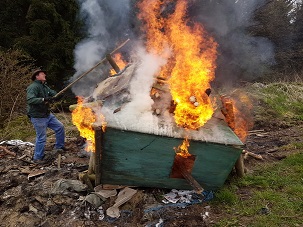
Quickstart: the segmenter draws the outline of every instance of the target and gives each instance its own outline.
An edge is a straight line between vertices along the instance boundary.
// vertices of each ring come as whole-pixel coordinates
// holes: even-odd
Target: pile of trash
[[[20,225],[27,226],[89,226],[93,225],[112,226],[133,226],[139,224],[143,226],[161,226],[177,220],[175,210],[182,210],[177,215],[187,212],[185,208],[198,205],[213,199],[213,193],[204,191],[201,195],[189,190],[171,190],[147,188],[138,188],[127,186],[115,186],[104,188],[101,184],[91,190],[86,183],[80,180],[79,174],[87,171],[89,156],[78,157],[82,147],[75,144],[76,139],[69,142],[70,150],[62,156],[61,165],[59,169],[57,157],[45,165],[36,165],[31,161],[35,144],[18,140],[4,141],[0,142],[0,218],[6,226],[16,226]],[[209,218],[209,212],[202,206],[192,212],[201,211],[196,218],[200,222]],[[194,217],[190,222],[195,221]]]

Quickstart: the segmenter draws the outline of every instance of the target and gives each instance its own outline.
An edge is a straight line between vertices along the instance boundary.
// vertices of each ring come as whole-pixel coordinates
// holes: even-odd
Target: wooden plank
[[[96,177],[95,180],[95,186],[100,185],[101,183],[101,156],[103,148],[103,142],[104,144],[103,138],[103,134],[102,127],[100,126],[94,126],[95,134],[95,173]]]
[[[118,73],[120,72],[120,68],[119,67],[114,60],[110,54],[108,54],[107,53],[106,58],[117,74]]]
[[[204,190],[201,185],[197,182],[187,169],[185,163],[186,163],[186,159],[179,155],[176,155],[174,165],[182,175],[194,189],[198,194],[201,194]]]

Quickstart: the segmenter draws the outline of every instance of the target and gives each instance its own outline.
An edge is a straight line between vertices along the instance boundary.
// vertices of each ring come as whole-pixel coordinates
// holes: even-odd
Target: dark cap
[[[33,71],[31,78],[33,81],[35,80],[37,75],[41,72],[47,73],[46,72],[46,71],[39,69],[37,69]]]

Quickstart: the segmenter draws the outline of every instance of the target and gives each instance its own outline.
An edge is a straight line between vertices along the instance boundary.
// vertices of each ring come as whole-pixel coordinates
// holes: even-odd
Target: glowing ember
[[[139,4],[141,11],[138,17],[144,20],[147,31],[147,47],[149,51],[164,57],[167,55],[169,48],[170,52],[170,56],[168,60],[168,64],[162,68],[160,76],[164,78],[169,78],[170,91],[176,106],[174,113],[176,123],[181,127],[189,129],[196,129],[202,126],[211,118],[214,111],[210,100],[208,96],[205,92],[210,87],[210,83],[214,78],[217,43],[210,37],[208,37],[202,26],[195,24],[190,28],[187,24],[186,15],[187,1],[183,0],[178,0],[176,4],[174,13],[163,17],[163,1],[151,1],[143,0]],[[193,95],[197,101],[193,103],[189,100]],[[173,1],[164,1],[166,4]]]
[[[113,58],[113,59],[121,70],[122,69],[128,64],[123,60],[123,55],[122,57],[121,53],[118,53],[114,55]],[[115,75],[116,73],[114,69],[111,69],[110,72],[111,75]]]
[[[106,125],[105,119],[103,115],[97,116],[95,114],[92,109],[83,105],[83,99],[82,97],[78,97],[77,106],[72,112],[72,121],[79,131],[81,137],[86,138],[87,142],[86,151],[90,151],[94,152],[95,150],[95,133],[93,128],[93,124],[96,122],[101,122],[102,124],[102,130],[105,131]]]

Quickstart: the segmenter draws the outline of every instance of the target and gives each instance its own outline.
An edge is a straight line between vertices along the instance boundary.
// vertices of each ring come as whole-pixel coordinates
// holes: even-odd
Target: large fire
[[[202,26],[196,23],[191,23],[193,26],[189,26],[190,22],[186,19],[187,1],[183,0],[174,1],[170,0],[142,0],[138,5],[140,9],[139,18],[145,22],[146,36],[147,41],[146,43],[148,51],[168,59],[168,63],[161,69],[160,77],[168,79],[172,99],[175,104],[174,117],[177,125],[186,129],[197,129],[204,125],[212,116],[214,111],[211,101],[206,91],[210,88],[210,82],[214,79],[216,64],[215,66],[217,44],[206,32]],[[174,150],[178,153],[187,156],[188,152],[189,142],[187,137],[180,146]],[[174,13],[165,12],[165,5],[176,3]]]
[[[86,146],[85,150],[88,151],[94,152],[95,150],[95,133],[93,128],[93,124],[96,122],[101,122],[103,131],[105,131],[106,124],[105,119],[103,115],[97,116],[92,109],[83,105],[83,101],[84,101],[83,97],[78,97],[77,106],[72,112],[72,121],[75,126],[76,126],[80,133],[80,136],[86,139]]]
[[[174,116],[176,124],[187,129],[197,129],[205,124],[211,118],[214,111],[211,101],[205,91],[210,88],[210,83],[214,78],[217,43],[210,37],[209,37],[201,25],[197,24],[190,26],[186,18],[187,1],[183,0],[177,0],[174,13],[164,15],[163,8],[166,4],[176,2],[167,0],[165,1],[157,0],[151,1],[144,0],[139,3],[140,12],[139,17],[145,22],[147,43],[146,44],[149,51],[164,57],[168,58],[168,63],[161,69],[160,76],[163,78],[168,78],[172,98],[176,105]]]
[[[140,11],[138,17],[143,21],[144,29],[146,36],[146,48],[151,53],[162,57],[167,60],[167,64],[162,67],[158,75],[154,76],[168,84],[172,100],[173,113],[176,124],[186,130],[196,130],[203,126],[212,116],[214,112],[214,107],[209,96],[211,88],[210,83],[214,80],[215,75],[217,52],[217,44],[213,38],[208,35],[202,25],[192,22],[187,19],[188,0],[141,0],[138,4]],[[78,108],[73,111],[73,123],[77,126],[81,136],[91,141],[87,150],[95,151],[94,140],[94,131],[91,125],[98,120],[93,111],[89,108],[84,107],[81,99],[78,99]],[[188,151],[189,145],[189,139],[185,134],[185,139],[181,145],[175,149],[176,153],[186,157],[190,156]],[[125,67],[126,63],[124,62],[121,54],[116,54],[113,58],[120,68]],[[232,118],[230,121],[230,126],[240,138],[246,138],[242,131],[235,126]],[[236,108],[231,113],[236,114]],[[152,94],[157,92],[152,89]],[[112,70],[111,75],[116,73]],[[101,121],[106,122],[103,118]]]

